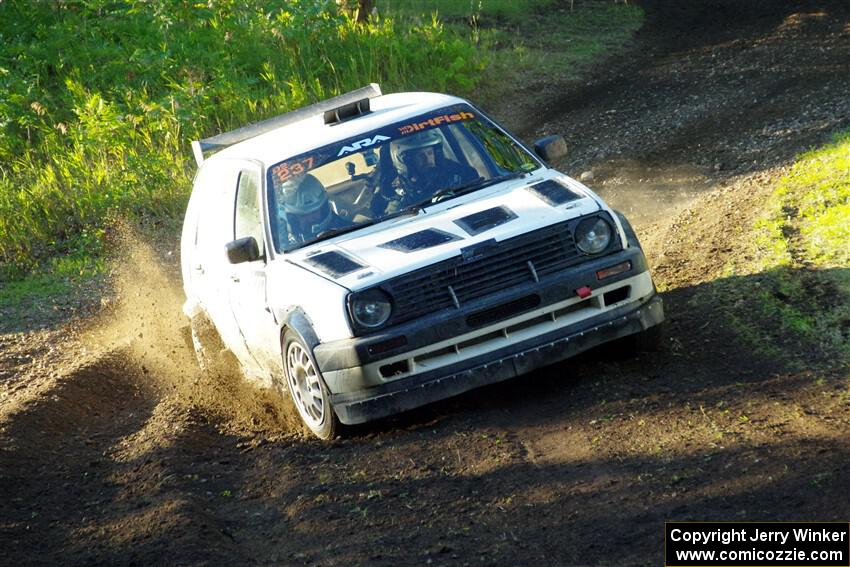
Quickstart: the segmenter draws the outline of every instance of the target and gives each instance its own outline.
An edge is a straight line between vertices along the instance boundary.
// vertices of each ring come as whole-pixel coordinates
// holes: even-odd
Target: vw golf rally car
[[[375,84],[284,115],[192,143],[199,166],[182,233],[181,264],[193,342],[203,366],[225,348],[233,353],[247,377],[289,392],[306,426],[320,438],[332,438],[339,423],[356,425],[522,374],[609,341],[653,335],[664,315],[642,250],[629,223],[585,186],[546,165],[567,151],[561,136],[543,138],[530,150],[468,101],[444,94],[404,93],[382,95]]]

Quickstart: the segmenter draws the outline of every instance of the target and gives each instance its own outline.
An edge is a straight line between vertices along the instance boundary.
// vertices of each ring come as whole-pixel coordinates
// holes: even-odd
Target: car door
[[[279,329],[267,304],[267,273],[268,251],[263,224],[262,204],[263,200],[261,168],[256,164],[245,162],[240,165],[232,223],[234,240],[252,236],[257,242],[260,253],[259,260],[230,265],[229,295],[234,317],[256,365],[255,370],[268,377],[280,363],[280,344]]]
[[[196,190],[200,199],[197,211],[198,218],[193,251],[188,268],[191,273],[193,289],[200,303],[214,324],[225,346],[235,355],[242,365],[251,364],[252,359],[233,313],[229,299],[231,283],[231,265],[226,256],[225,245],[233,239],[233,222],[235,198],[240,169],[234,162],[225,160],[209,160],[203,167],[196,182]]]

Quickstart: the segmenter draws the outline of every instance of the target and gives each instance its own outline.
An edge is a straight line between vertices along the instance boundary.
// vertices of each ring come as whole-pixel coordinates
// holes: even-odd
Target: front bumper
[[[458,363],[357,391],[331,394],[331,402],[341,422],[347,424],[362,423],[411,409],[486,385],[502,381],[550,364],[561,361],[598,345],[645,330],[662,322],[664,318],[661,298],[654,294],[639,302],[633,302],[570,326],[514,344]]]

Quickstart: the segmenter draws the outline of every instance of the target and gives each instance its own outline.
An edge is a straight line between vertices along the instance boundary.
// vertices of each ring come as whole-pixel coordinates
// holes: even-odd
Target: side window
[[[261,217],[259,203],[259,179],[254,171],[244,170],[240,172],[236,196],[234,223],[234,238],[237,239],[251,236],[255,238],[258,244],[261,256],[265,255]]]

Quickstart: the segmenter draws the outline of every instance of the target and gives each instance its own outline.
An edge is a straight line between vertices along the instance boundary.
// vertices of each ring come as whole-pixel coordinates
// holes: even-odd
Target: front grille
[[[574,244],[571,226],[576,220],[553,225],[500,242],[483,250],[470,261],[464,261],[463,256],[458,256],[387,281],[380,286],[392,295],[395,305],[391,325],[447,308],[458,308],[471,301],[519,285],[537,281],[549,275],[581,261],[583,257]]]

